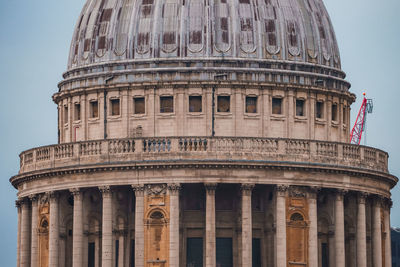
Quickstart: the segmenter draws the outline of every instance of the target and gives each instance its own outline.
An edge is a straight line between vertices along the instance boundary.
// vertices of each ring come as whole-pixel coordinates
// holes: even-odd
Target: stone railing
[[[105,164],[153,161],[177,161],[181,160],[224,161],[283,162],[287,165],[291,162],[310,164],[321,164],[336,167],[358,168],[388,173],[388,153],[373,148],[342,143],[306,140],[270,138],[224,137],[159,137],[157,138],[143,138],[99,140],[55,145],[36,148],[20,153],[20,174],[54,168],[81,166],[96,164]]]

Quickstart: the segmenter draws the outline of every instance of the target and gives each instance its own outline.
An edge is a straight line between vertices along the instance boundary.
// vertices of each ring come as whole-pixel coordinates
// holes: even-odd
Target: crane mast
[[[373,104],[372,99],[367,99],[365,93],[363,93],[364,98],[363,99],[361,107],[359,111],[354,125],[351,132],[350,137],[350,143],[359,145],[361,142],[362,137],[364,130],[365,132],[366,124],[367,113],[372,113],[373,109]]]

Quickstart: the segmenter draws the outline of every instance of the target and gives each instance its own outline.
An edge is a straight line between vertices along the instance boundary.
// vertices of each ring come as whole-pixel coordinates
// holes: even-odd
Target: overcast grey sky
[[[19,162],[18,154],[23,150],[38,146],[57,143],[57,130],[56,106],[51,99],[52,94],[56,92],[58,82],[62,79],[61,75],[66,69],[68,53],[73,30],[85,0],[0,0],[0,85],[2,94],[0,108],[0,199],[1,211],[0,230],[0,244],[1,266],[15,266],[16,257],[17,216],[14,202],[16,198],[16,191],[7,180],[18,172]],[[359,108],[362,91],[366,91],[369,98],[373,98],[375,106],[374,112],[368,119],[367,145],[381,148],[390,153],[390,170],[395,175],[400,176],[400,144],[399,140],[400,122],[398,118],[400,93],[398,84],[400,77],[400,24],[399,19],[400,1],[396,0],[373,1],[369,0],[324,0],[332,20],[336,32],[342,59],[342,68],[347,74],[347,80],[352,83],[352,90],[359,98],[357,103],[353,104],[352,123]],[[392,225],[400,228],[400,189],[392,190],[394,203],[392,214]]]

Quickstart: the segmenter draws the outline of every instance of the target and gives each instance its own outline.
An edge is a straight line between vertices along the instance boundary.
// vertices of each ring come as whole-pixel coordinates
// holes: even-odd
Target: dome
[[[80,16],[74,32],[68,64],[68,70],[79,68],[94,64],[126,61],[141,62],[156,59],[161,62],[170,59],[186,61],[225,60],[265,62],[285,61],[318,65],[340,70],[340,57],[334,31],[322,0],[237,0],[233,1],[221,0],[110,0],[87,0]],[[214,64],[208,66],[221,67]]]

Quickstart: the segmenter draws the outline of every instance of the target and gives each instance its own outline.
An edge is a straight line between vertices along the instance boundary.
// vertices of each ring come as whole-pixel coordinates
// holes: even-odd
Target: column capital
[[[171,194],[169,195],[179,195],[180,192],[182,188],[180,184],[178,183],[172,183],[174,184],[169,184],[167,185],[169,193]]]
[[[383,207],[384,203],[384,197],[380,195],[372,195],[372,202],[374,206],[376,206]]]
[[[15,199],[15,204],[16,208],[21,208],[23,201],[22,199],[17,199],[16,201]]]
[[[240,191],[241,189],[242,195],[244,195],[251,196],[252,192],[253,188],[254,190],[255,184],[241,184]]]
[[[342,189],[336,189],[336,200],[343,201],[344,197],[348,192],[348,190]]]
[[[69,190],[75,201],[76,200],[80,200],[82,197],[82,192],[80,188],[73,188],[69,189]]]
[[[136,197],[140,196],[144,196],[144,194],[145,186],[142,184],[134,184],[136,185],[131,185],[132,188],[134,192]]]
[[[357,200],[358,204],[365,204],[366,202],[367,197],[368,199],[369,193],[365,192],[364,192],[358,192],[357,195]]]
[[[33,194],[29,196],[29,198],[32,203],[33,205],[33,203],[37,203],[38,201],[38,195],[37,194]]]
[[[204,184],[206,191],[206,193],[209,195],[214,195],[217,187],[219,185],[216,183],[206,183]]]
[[[288,191],[289,187],[288,185],[277,185],[276,187],[277,195],[280,196],[285,196],[287,191]]]
[[[111,186],[101,186],[99,187],[98,187],[103,197],[106,196],[110,196],[112,192],[112,191],[110,187]]]
[[[309,187],[308,188],[307,193],[307,197],[310,199],[314,199],[316,200],[320,191],[321,191],[321,187],[313,186]]]
[[[58,192],[56,191],[50,191],[45,193],[47,198],[50,202],[53,202],[57,200],[58,198]]]

